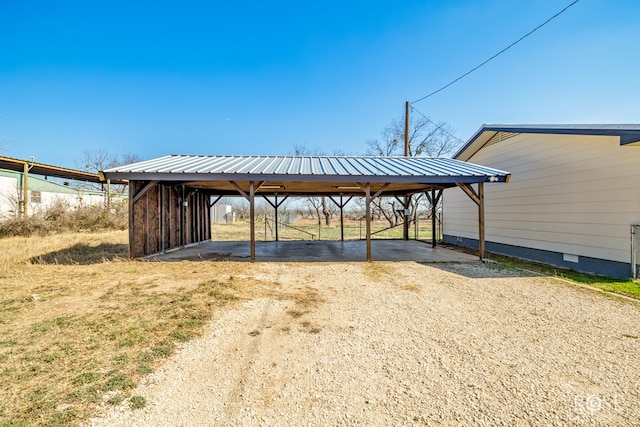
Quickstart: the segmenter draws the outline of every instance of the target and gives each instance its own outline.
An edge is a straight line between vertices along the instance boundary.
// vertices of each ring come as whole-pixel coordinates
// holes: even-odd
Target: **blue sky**
[[[116,155],[131,153],[146,159],[171,154],[289,154],[296,145],[354,154],[366,152],[366,140],[377,138],[391,120],[403,114],[405,101],[415,101],[469,70],[561,10],[571,0],[332,1],[307,2],[129,1],[55,1],[3,0],[0,9],[0,134],[3,155],[70,167],[79,167],[83,150],[106,150]],[[640,4],[635,0],[583,0],[501,56],[448,89],[413,106],[436,121],[446,121],[464,141],[484,123],[640,123]]]

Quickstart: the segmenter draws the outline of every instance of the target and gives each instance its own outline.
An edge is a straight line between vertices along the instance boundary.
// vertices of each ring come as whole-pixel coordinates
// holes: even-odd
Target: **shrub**
[[[50,224],[42,218],[36,217],[29,217],[25,218],[13,218],[0,222],[0,238],[15,236],[22,236],[45,235],[50,233]]]
[[[0,238],[15,236],[29,236],[76,231],[124,230],[128,227],[127,201],[113,201],[110,208],[94,205],[81,205],[73,207],[62,201],[56,201],[41,212],[24,218],[13,218],[0,221]]]

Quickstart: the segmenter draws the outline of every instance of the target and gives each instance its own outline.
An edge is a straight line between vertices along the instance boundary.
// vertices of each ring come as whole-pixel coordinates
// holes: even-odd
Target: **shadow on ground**
[[[97,246],[92,246],[80,243],[71,247],[61,250],[30,258],[30,263],[35,264],[74,265],[87,265],[110,261],[119,260],[128,258],[128,245],[124,244],[113,244],[103,243]]]

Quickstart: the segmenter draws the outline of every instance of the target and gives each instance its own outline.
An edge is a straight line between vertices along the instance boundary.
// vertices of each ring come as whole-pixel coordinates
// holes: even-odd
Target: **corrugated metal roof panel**
[[[286,180],[294,180],[304,176],[311,180],[320,180],[324,177],[344,177],[350,179],[372,177],[405,178],[409,181],[416,177],[424,177],[495,176],[506,177],[510,173],[447,158],[416,157],[320,156],[209,156],[172,155],[106,170],[104,172],[106,177],[130,178],[134,175],[147,174],[161,174],[165,180],[170,175],[189,175],[191,179],[226,179],[230,176],[251,176],[256,178],[267,179],[275,177]]]

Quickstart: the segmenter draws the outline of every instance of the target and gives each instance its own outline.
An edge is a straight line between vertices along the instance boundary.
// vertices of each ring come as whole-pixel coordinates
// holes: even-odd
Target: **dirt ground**
[[[85,425],[98,426],[263,425],[273,426],[324,425],[433,425],[456,426],[573,425],[614,426],[640,425],[640,307],[636,304],[611,298],[550,278],[528,277],[515,270],[503,270],[477,263],[420,264],[411,262],[322,264],[262,263],[246,265],[246,275],[277,284],[279,297],[263,297],[217,311],[204,336],[187,343],[160,368],[141,382],[133,394],[146,397],[146,407],[132,411],[126,402],[118,407],[102,406],[102,417],[89,420]]]

